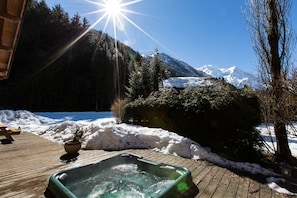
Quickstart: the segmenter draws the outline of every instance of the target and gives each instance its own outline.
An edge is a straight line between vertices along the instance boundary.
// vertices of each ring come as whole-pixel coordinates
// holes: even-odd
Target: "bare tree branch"
[[[291,25],[288,20],[292,2],[289,0],[247,0],[247,6],[248,10],[245,13],[246,18],[253,44],[252,46],[258,57],[259,67],[262,82],[266,85],[267,90],[263,91],[261,99],[262,101],[264,114],[268,122],[273,122],[277,143],[277,149],[276,153],[280,160],[286,161],[290,160],[292,156],[288,145],[288,141],[286,129],[286,123],[292,119],[293,112],[296,113],[297,105],[292,101],[296,100],[290,92],[289,86],[292,86],[292,81],[287,81],[291,64],[291,53],[293,41]]]

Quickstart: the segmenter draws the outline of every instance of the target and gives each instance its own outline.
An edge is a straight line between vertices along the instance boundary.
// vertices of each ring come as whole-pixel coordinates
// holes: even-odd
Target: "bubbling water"
[[[137,164],[122,164],[113,166],[103,171],[84,180],[68,186],[69,190],[73,192],[76,196],[92,198],[96,197],[109,198],[115,197],[128,198],[128,197],[139,198],[153,197],[157,196],[161,193],[162,189],[165,189],[172,184],[175,180],[169,180],[168,178],[162,177],[149,173],[138,168]]]

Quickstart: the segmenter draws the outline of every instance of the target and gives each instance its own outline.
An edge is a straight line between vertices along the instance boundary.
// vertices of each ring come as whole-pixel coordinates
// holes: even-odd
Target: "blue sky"
[[[119,28],[117,30],[117,39],[127,44],[141,53],[151,51],[157,48],[160,52],[164,52],[175,58],[182,60],[195,67],[198,67],[209,64],[224,68],[236,66],[248,72],[257,73],[257,60],[252,45],[245,20],[241,10],[245,7],[245,0],[189,0],[185,1],[169,0],[143,0],[124,8],[137,12],[139,14],[128,13],[125,15],[146,33],[143,32],[128,22],[124,20],[124,31]],[[72,17],[76,12],[83,17],[86,17],[91,24],[103,15],[103,13],[91,14],[90,13],[102,8],[90,3],[85,0],[46,0],[49,7],[60,4],[65,11]],[[294,31],[297,32],[297,2],[293,2],[291,16]],[[104,30],[105,20],[102,20],[94,29]],[[105,32],[114,37],[112,25],[106,28]],[[123,3],[133,1],[131,0],[122,0]],[[102,3],[104,0],[96,0]]]

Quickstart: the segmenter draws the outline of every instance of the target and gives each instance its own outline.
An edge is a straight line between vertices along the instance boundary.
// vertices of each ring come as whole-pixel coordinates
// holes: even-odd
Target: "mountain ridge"
[[[210,77],[223,79],[227,82],[233,85],[238,88],[242,88],[246,85],[253,88],[258,88],[258,78],[254,75],[249,73],[242,70],[236,66],[232,66],[228,68],[221,68],[210,64],[198,67],[194,67],[190,65],[184,61],[174,58],[170,56],[165,53],[158,53],[159,59],[167,66],[170,71],[174,73],[174,77]],[[141,55],[151,61],[155,53],[150,52],[148,53],[144,53]]]
[[[163,62],[171,73],[176,77],[206,77],[207,75],[202,71],[200,71],[196,69],[187,63],[181,60],[177,59],[174,58],[164,53],[158,53],[158,55],[159,59]],[[152,53],[151,52],[147,53],[142,53],[142,57],[143,57],[149,60],[152,60],[156,52]]]
[[[242,88],[246,85],[253,88],[258,88],[259,84],[258,81],[259,83],[258,77],[254,75],[244,71],[236,66],[232,66],[228,68],[222,68],[212,65],[205,65],[200,67],[196,67],[197,70],[202,71],[207,74],[215,78],[221,78],[225,80],[229,83],[232,84],[238,88]]]

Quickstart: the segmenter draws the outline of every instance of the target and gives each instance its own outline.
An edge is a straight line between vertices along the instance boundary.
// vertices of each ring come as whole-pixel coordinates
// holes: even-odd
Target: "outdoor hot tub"
[[[198,191],[197,187],[193,184],[190,171],[186,168],[162,163],[154,162],[132,154],[120,154],[97,163],[58,172],[54,174],[50,177],[47,189],[45,193],[45,197],[129,197],[194,197]]]

